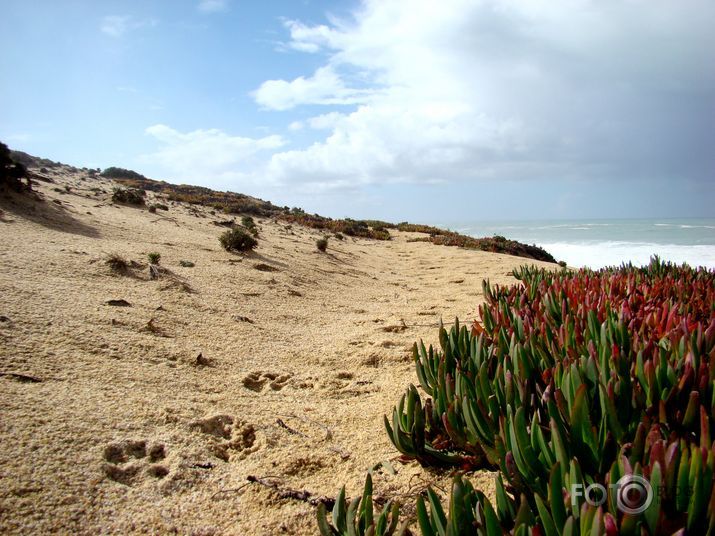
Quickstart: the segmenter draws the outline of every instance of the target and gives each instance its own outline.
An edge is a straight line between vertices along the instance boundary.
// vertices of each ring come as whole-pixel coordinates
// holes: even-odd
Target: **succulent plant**
[[[425,465],[457,465],[465,469],[500,468],[511,496],[521,497],[519,511],[529,507],[537,524],[548,533],[584,532],[583,519],[610,534],[611,527],[630,534],[638,525],[653,535],[658,527],[708,531],[715,520],[712,467],[715,432],[715,272],[660,262],[656,257],[647,268],[622,267],[598,271],[558,272],[524,268],[514,274],[523,284],[506,287],[483,286],[486,303],[480,307],[481,322],[475,322],[470,330],[456,322],[450,332],[440,327],[438,351],[421,343],[413,348],[417,377],[426,395],[424,402],[412,385],[385,423],[389,437],[402,454]],[[693,488],[687,499],[666,494],[643,516],[622,516],[611,504],[592,509],[587,503],[571,508],[571,526],[559,498],[573,483],[609,485],[617,475],[640,474],[670,483],[682,474],[682,482]]]
[[[321,502],[317,510],[318,525],[321,536],[378,536],[405,535],[407,528],[407,524],[403,523],[398,530],[399,514],[399,507],[396,502],[389,501],[384,507],[379,515],[375,519],[372,491],[372,479],[368,473],[362,496],[353,498],[348,505],[345,495],[345,487],[342,488],[335,502],[330,519],[328,517],[325,504]]]

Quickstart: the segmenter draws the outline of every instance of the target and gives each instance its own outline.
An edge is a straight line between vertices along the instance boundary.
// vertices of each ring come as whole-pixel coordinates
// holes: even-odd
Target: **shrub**
[[[150,264],[158,265],[160,261],[161,257],[160,253],[156,252],[150,252],[148,255],[148,259]]]
[[[191,261],[183,260],[181,260],[180,259],[179,264],[181,267],[194,267],[195,265],[196,264]]]
[[[222,247],[228,251],[252,251],[257,245],[257,240],[249,234],[244,229],[238,228],[234,228],[224,232],[219,238],[219,241]]]
[[[158,210],[167,211],[169,210],[169,207],[167,205],[159,203],[158,203],[154,205]]]
[[[139,179],[146,180],[146,177],[134,171],[118,167],[110,167],[106,169],[100,174],[104,177],[112,179]]]
[[[259,231],[254,220],[251,216],[243,216],[241,220],[242,226],[248,230],[254,237],[258,237]]]
[[[112,197],[113,202],[136,205],[145,205],[145,200],[146,192],[143,190],[132,188],[122,188],[118,187],[114,189]]]
[[[148,207],[148,211],[151,213],[156,213],[157,209],[158,208],[154,205],[152,205]]]
[[[25,165],[12,159],[11,153],[7,145],[0,143],[0,187],[8,187],[14,190],[19,191],[24,188],[21,179],[27,177],[27,170]],[[28,189],[29,187],[29,178],[28,180]]]
[[[319,251],[324,252],[327,250],[328,242],[328,240],[325,236],[324,238],[318,239],[316,242],[316,246]]]
[[[344,240],[344,236],[342,233],[338,232],[334,234],[334,237],[338,240],[342,241]]]

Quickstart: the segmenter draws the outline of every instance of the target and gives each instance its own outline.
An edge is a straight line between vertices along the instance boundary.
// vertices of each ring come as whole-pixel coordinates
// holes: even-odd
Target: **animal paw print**
[[[255,429],[253,425],[240,419],[227,415],[218,415],[193,422],[190,426],[212,437],[210,449],[211,453],[220,459],[227,462],[235,457],[240,459],[257,450]]]
[[[253,391],[258,392],[262,391],[267,384],[271,390],[278,391],[284,388],[293,375],[289,374],[280,374],[269,372],[252,372],[245,377],[242,382],[245,387]]]
[[[128,486],[134,485],[145,475],[159,479],[163,478],[169,474],[169,468],[160,463],[166,456],[166,449],[163,443],[155,443],[148,447],[145,440],[125,440],[108,444],[105,448],[103,454],[104,461],[102,468],[105,475],[112,480]]]

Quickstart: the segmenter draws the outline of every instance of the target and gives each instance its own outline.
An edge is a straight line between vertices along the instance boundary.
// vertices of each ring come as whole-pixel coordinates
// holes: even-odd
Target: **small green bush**
[[[334,236],[337,240],[343,241],[344,239],[344,235],[342,233],[338,232],[339,233],[335,233]]]
[[[154,205],[152,205],[148,207],[148,211],[151,213],[156,213],[157,209],[158,208]]]
[[[316,242],[316,246],[319,251],[324,252],[327,250],[328,242],[328,240],[325,236],[324,238],[318,239]]]
[[[112,202],[135,205],[144,205],[146,193],[144,190],[133,188],[124,188],[118,187],[114,189],[112,197]]]
[[[228,251],[251,251],[258,245],[257,240],[244,229],[238,228],[234,228],[224,232],[219,238],[219,241],[222,247]]]
[[[158,265],[160,261],[161,257],[160,253],[156,252],[152,252],[148,254],[148,258],[151,265],[152,264]]]
[[[254,237],[258,237],[259,232],[254,219],[250,216],[244,216],[241,220],[242,226],[248,230]]]
[[[184,260],[180,260],[178,264],[182,267],[188,267],[190,268],[196,266],[194,265],[196,264],[191,261]]]

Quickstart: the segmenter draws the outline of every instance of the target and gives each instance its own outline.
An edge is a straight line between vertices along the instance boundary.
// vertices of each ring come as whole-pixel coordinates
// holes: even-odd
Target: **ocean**
[[[711,269],[715,268],[715,218],[701,219],[640,219],[618,220],[562,220],[481,222],[459,223],[448,226],[440,225],[465,234],[477,237],[499,235],[525,243],[541,246],[558,260],[566,261],[569,266],[597,268],[631,262],[636,265],[648,264],[651,255],[658,254],[662,259],[680,263],[685,262],[693,266],[704,266]]]

